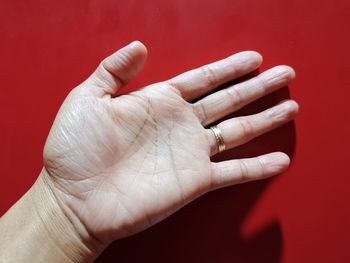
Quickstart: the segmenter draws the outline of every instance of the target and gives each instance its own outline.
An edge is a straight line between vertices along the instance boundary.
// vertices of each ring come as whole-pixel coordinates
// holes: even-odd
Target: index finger
[[[167,81],[168,84],[180,91],[180,92],[185,100],[190,101],[199,97],[209,92],[219,86],[229,81],[233,80],[251,72],[258,68],[262,62],[262,56],[258,53],[254,51],[243,51],[213,63],[202,66],[179,75]]]

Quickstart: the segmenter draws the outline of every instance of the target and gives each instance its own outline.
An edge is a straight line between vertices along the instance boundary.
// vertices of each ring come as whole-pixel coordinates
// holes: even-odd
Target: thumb
[[[139,72],[142,68],[146,60],[147,54],[147,50],[145,46],[139,41],[134,41],[117,51],[113,54],[103,60],[99,65],[93,74],[89,77],[88,81],[92,84],[92,88],[97,94],[104,95],[108,94],[113,95],[122,87],[134,78]]]

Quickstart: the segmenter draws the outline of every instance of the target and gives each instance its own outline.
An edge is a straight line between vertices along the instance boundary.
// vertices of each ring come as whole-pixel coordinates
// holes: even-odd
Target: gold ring
[[[217,143],[218,149],[218,153],[220,153],[224,151],[225,151],[226,147],[224,141],[221,131],[217,126],[214,126],[210,127],[210,128],[212,132],[213,132]]]

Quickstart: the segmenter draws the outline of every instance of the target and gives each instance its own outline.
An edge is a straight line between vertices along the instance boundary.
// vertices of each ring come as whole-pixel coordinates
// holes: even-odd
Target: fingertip
[[[147,55],[148,51],[146,47],[141,41],[137,40],[133,41],[128,45],[129,48],[134,49],[134,50],[139,52],[140,54]]]
[[[259,52],[251,50],[247,50],[237,53],[237,55],[238,55],[255,62],[256,65],[259,66],[261,65],[263,61],[263,57]]]
[[[283,107],[284,111],[285,112],[289,114],[287,115],[292,117],[294,116],[298,113],[299,109],[299,104],[295,101],[290,99],[286,99],[284,100],[283,100],[277,104],[277,107]]]
[[[280,65],[275,67],[275,69],[279,70],[282,73],[280,74],[284,74],[285,78],[289,81],[293,80],[294,78],[295,80],[296,74],[296,73],[294,69],[290,66],[286,65]]]
[[[272,153],[279,162],[280,160],[280,163],[287,167],[289,166],[290,162],[290,158],[286,153],[282,152],[274,152],[276,153]]]
[[[299,104],[294,100],[290,100],[288,101],[288,105],[290,112],[294,115],[296,115],[299,111]]]
[[[275,152],[262,156],[261,159],[267,174],[271,176],[276,175],[287,170],[290,164],[290,159],[288,155],[282,152]]]
[[[253,55],[251,56],[255,56],[256,60],[260,62],[260,65],[263,61],[263,57],[260,53],[256,51],[250,50],[251,51],[247,51],[249,52]]]
[[[286,65],[284,65],[284,66],[288,72],[291,79],[295,79],[296,75],[296,73],[294,69],[290,66]]]

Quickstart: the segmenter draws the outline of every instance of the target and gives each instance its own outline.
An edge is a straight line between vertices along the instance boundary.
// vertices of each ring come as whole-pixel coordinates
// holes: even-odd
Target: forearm
[[[62,208],[51,189],[50,184],[47,179],[47,175],[44,169],[38,179],[32,187],[0,220],[0,262],[92,262],[97,256],[102,249],[92,249],[86,245],[86,240],[82,237],[83,227],[81,223],[71,215],[67,209]]]

